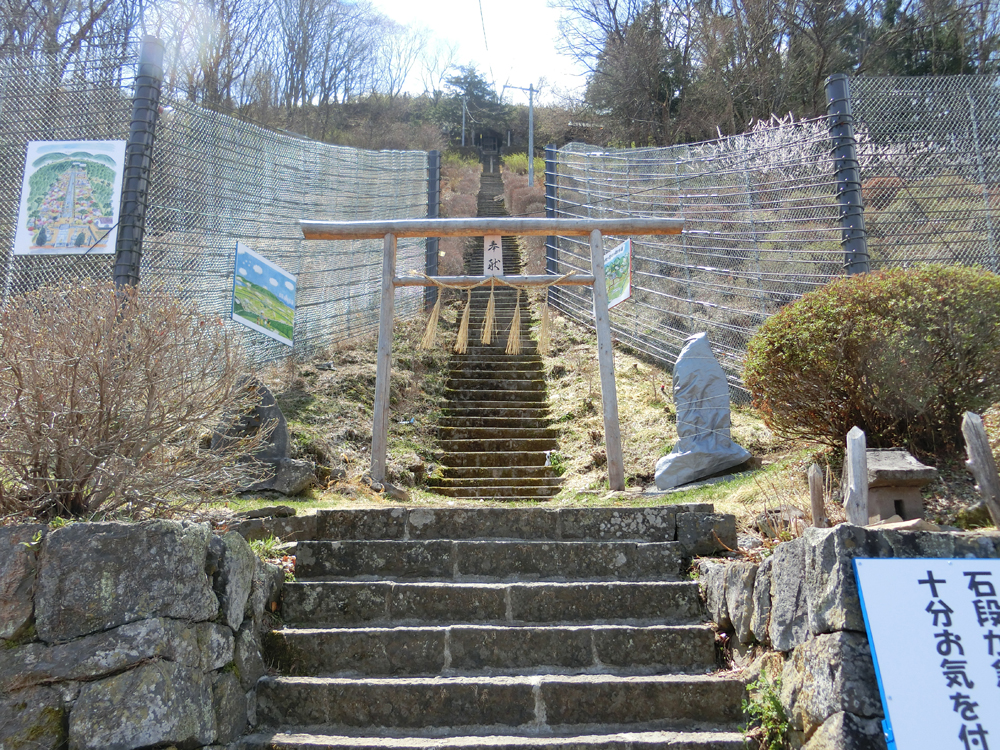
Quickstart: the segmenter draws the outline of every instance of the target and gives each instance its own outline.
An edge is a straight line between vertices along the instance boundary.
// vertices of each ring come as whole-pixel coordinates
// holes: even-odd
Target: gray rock
[[[759,566],[755,577],[753,599],[753,609],[750,624],[750,631],[756,641],[761,644],[765,645],[769,644],[769,631],[771,608],[771,570],[773,563],[773,556],[765,559]]]
[[[726,566],[725,579],[725,587],[726,607],[736,636],[739,642],[745,644],[750,643],[753,639],[751,631],[751,622],[753,617],[754,595],[754,586],[759,565],[749,562],[739,561]]]
[[[800,538],[778,545],[772,558],[771,577],[771,607],[768,633],[770,641],[775,650],[788,651],[805,642],[809,635],[809,623],[804,582],[806,540]]]
[[[246,511],[235,514],[239,518],[252,519],[275,518],[284,518],[296,516],[297,510],[290,506],[282,506],[269,506]]]
[[[673,372],[673,393],[676,406],[678,441],[670,454],[659,459],[655,468],[655,482],[658,489],[664,490],[683,485],[746,462],[751,456],[747,451],[733,442],[730,435],[731,422],[728,381],[724,372],[712,352],[706,333],[698,333],[687,339],[676,361]]]
[[[256,460],[266,463],[275,463],[289,457],[290,435],[286,420],[270,390],[257,378],[249,376],[243,379],[242,387],[254,392],[260,397],[260,401],[250,412],[239,419],[223,433],[217,432],[212,436],[211,445],[213,450],[230,446],[236,440],[255,437],[263,428],[272,430],[264,446],[253,455]]]
[[[263,616],[265,612],[273,612],[277,609],[284,580],[284,571],[279,567],[256,558],[249,602],[249,613],[258,629],[263,627],[264,620]]]
[[[27,524],[12,526],[0,527],[0,639],[15,639],[21,637],[31,624],[34,608],[33,598],[35,589],[38,547],[34,542],[36,536],[43,537],[48,527],[40,524]]]
[[[205,673],[222,668],[232,662],[234,658],[235,642],[234,634],[227,626],[214,623],[200,623],[194,626],[200,655],[200,667]]]
[[[265,667],[261,653],[261,647],[257,633],[252,620],[248,618],[240,629],[235,638],[234,661],[239,677],[242,689],[247,692],[254,687],[259,679],[265,672]]]
[[[104,680],[84,684],[70,714],[69,727],[69,750],[127,750],[161,744],[187,745],[195,747],[210,744],[215,740],[216,733],[210,679],[199,671],[164,661],[141,666]]]
[[[219,606],[206,571],[207,554],[210,531],[207,525],[158,520],[132,524],[106,523],[72,524],[49,533],[42,544],[36,594],[36,622],[38,637],[47,642],[60,642],[146,618],[167,617],[192,621],[208,620],[216,616]]]
[[[687,555],[711,555],[719,552],[737,549],[737,542],[735,516],[730,514],[681,512],[677,516],[677,541],[681,543]]]
[[[180,663],[190,667],[200,667],[201,657],[196,632],[180,621],[156,618],[128,624],[112,630],[83,637],[66,643],[49,646],[43,643],[31,643],[17,648],[0,650],[0,691],[10,691],[40,684],[72,680],[90,680],[116,673],[150,659],[160,658]]]
[[[304,540],[321,538],[317,530],[318,517],[314,514],[284,518],[247,519],[230,528],[249,541],[275,536],[284,542]]]
[[[247,718],[247,722],[250,727],[257,727],[257,696],[256,689],[246,692]]]
[[[804,746],[802,750],[886,750],[887,746],[879,719],[866,719],[847,712],[838,712],[827,719],[815,732]]]
[[[698,563],[700,589],[705,599],[708,616],[720,629],[728,630],[733,627],[727,607],[726,588],[726,564],[709,560],[703,560]]]
[[[229,743],[241,736],[247,725],[247,713],[246,696],[240,685],[240,681],[233,672],[224,671],[212,674],[212,706],[214,714],[217,733],[216,740],[220,743]]]
[[[271,490],[287,496],[293,496],[298,495],[317,483],[315,463],[308,461],[285,458],[271,464],[274,472],[272,476],[251,486],[248,491],[255,492],[267,490]]]
[[[0,748],[13,750],[20,748],[35,750],[60,750],[65,747],[66,738],[64,701],[58,690],[48,687],[33,687],[0,696]]]
[[[247,603],[250,593],[257,557],[242,536],[234,531],[230,531],[221,537],[224,547],[218,570],[213,578],[213,586],[221,605],[224,620],[234,632],[239,629],[244,618]]]
[[[956,525],[961,528],[966,529],[971,529],[994,526],[994,522],[988,508],[984,502],[980,501],[966,507],[959,509],[956,520]]]
[[[797,648],[786,663],[782,676],[781,700],[793,728],[803,731],[807,739],[834,714],[845,711],[862,718],[883,719],[881,703],[867,638],[864,633],[840,632],[818,636]]]
[[[782,533],[794,530],[799,523],[804,526],[806,517],[805,512],[798,508],[790,505],[783,505],[778,508],[769,509],[757,515],[754,520],[754,525],[763,536],[772,539],[778,538]]]

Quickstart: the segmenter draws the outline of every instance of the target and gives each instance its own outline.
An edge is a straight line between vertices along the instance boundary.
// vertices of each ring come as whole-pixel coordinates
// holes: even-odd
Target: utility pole
[[[533,187],[534,181],[534,144],[533,121],[533,92],[534,94],[533,84],[529,84],[527,89],[516,86],[505,86],[505,88],[511,88],[529,92],[529,117],[528,124],[529,130],[528,139],[528,176],[529,178],[528,185]]]
[[[462,128],[462,147],[464,148],[466,145],[466,125],[467,97],[463,95]]]

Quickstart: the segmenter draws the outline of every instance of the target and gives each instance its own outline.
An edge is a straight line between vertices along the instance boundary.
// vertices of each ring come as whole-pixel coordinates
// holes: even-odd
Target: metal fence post
[[[841,243],[844,250],[845,268],[848,274],[867,273],[870,269],[864,221],[860,175],[854,130],[848,79],[845,74],[834,74],[826,80],[826,91],[828,106],[828,120],[833,149],[842,235]]]
[[[440,151],[432,150],[428,154],[427,218],[439,219],[440,207],[440,192],[441,166]],[[439,251],[439,237],[429,238],[425,242],[426,264],[426,275],[435,277],[438,273]],[[438,289],[434,286],[425,287],[425,305],[430,308],[437,301]]]
[[[547,144],[545,148],[545,218],[555,218],[556,214],[557,177],[556,171],[557,150],[555,144]],[[545,244],[546,262],[546,274],[557,274],[558,270],[557,240],[555,236],[547,236]]]
[[[136,79],[130,132],[126,147],[122,194],[120,206],[114,275],[114,282],[117,287],[138,285],[142,252],[142,242],[148,203],[149,177],[163,75],[164,44],[153,36],[145,36],[142,42]]]

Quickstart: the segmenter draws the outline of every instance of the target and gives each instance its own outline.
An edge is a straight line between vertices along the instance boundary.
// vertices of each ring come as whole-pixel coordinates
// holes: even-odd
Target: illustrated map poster
[[[627,239],[615,248],[605,253],[605,276],[607,288],[608,304],[608,310],[631,297],[632,258],[631,253],[631,240]]]
[[[33,141],[28,144],[13,253],[23,255],[107,254],[115,252],[125,150],[125,141]]]
[[[883,706],[888,719],[887,738],[890,750],[982,750],[1000,746],[1000,560],[996,559],[854,559],[854,566]]]
[[[237,242],[232,309],[232,319],[250,328],[289,346],[293,344],[296,286],[296,278],[246,245]]]

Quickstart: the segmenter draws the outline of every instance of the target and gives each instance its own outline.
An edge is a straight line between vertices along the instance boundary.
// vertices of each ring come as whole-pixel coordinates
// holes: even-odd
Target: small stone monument
[[[749,453],[731,440],[731,422],[728,384],[725,374],[711,350],[706,332],[687,338],[673,369],[673,390],[676,409],[678,441],[671,453],[656,462],[655,481],[657,489],[664,490],[683,485],[739,465],[751,458]]]
[[[939,476],[937,469],[922,464],[907,451],[902,449],[879,450],[870,448],[866,453],[868,485],[868,524],[886,521],[896,515],[905,521],[923,518],[923,500],[920,490]]]

